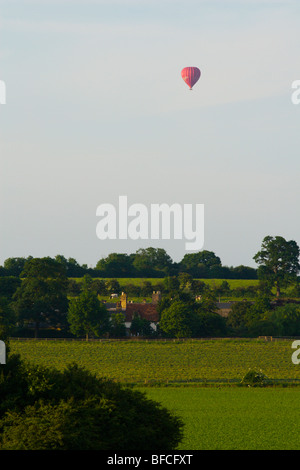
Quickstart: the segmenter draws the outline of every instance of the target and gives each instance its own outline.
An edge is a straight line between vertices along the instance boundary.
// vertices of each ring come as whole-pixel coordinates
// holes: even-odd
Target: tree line
[[[185,272],[196,278],[235,279],[257,279],[257,269],[242,265],[235,267],[223,266],[220,258],[212,251],[205,250],[195,253],[186,253],[180,262],[174,262],[164,249],[149,247],[150,248],[140,249],[131,254],[117,253],[111,253],[106,257],[99,260],[94,268],[89,267],[85,264],[80,265],[75,258],[66,258],[62,255],[56,255],[53,259],[63,265],[69,278],[80,278],[87,274],[93,277],[112,278],[161,278],[169,276],[176,276],[181,272]],[[33,258],[32,257],[13,257],[6,259],[0,269],[0,276],[19,276],[23,270],[26,262]]]
[[[259,265],[258,272],[259,282],[257,287],[250,289],[254,301],[242,301],[233,306],[226,320],[216,312],[216,303],[221,294],[230,294],[229,283],[225,279],[220,285],[211,287],[204,282],[194,278],[188,272],[182,272],[175,276],[165,276],[160,284],[153,284],[145,279],[138,293],[146,296],[154,290],[162,290],[163,297],[157,308],[159,315],[159,327],[154,332],[150,327],[150,323],[136,316],[131,326],[131,334],[185,337],[267,334],[274,335],[296,334],[299,328],[298,317],[299,305],[295,303],[286,305],[279,305],[282,289],[293,285],[295,297],[299,297],[299,248],[295,241],[287,241],[281,237],[265,237],[260,251],[255,254],[254,258]],[[118,311],[109,316],[106,306],[98,297],[108,292],[119,292],[121,286],[116,279],[96,279],[85,273],[80,283],[68,278],[66,267],[59,259],[46,258],[31,258],[26,261],[19,276],[1,276],[0,281],[0,337],[22,328],[29,324],[34,324],[36,337],[41,326],[45,325],[58,331],[66,331],[75,336],[98,337],[104,336],[117,337],[126,335],[123,313]],[[274,289],[276,303],[272,302]],[[130,285],[127,291],[137,286]]]

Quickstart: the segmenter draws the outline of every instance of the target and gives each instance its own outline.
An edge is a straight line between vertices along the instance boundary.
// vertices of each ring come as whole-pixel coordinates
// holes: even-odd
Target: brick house
[[[125,318],[125,324],[128,334],[131,326],[132,320],[135,314],[139,315],[141,318],[151,322],[151,327],[156,331],[159,320],[159,315],[157,311],[156,307],[161,298],[161,291],[154,291],[152,295],[152,303],[146,303],[146,301],[139,303],[135,303],[127,300],[127,294],[123,292],[120,297],[120,301],[116,303],[107,303],[106,307],[109,312],[123,311]]]

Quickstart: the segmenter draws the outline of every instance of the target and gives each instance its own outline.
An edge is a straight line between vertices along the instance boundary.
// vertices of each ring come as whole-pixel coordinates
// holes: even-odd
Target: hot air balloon
[[[192,89],[192,88],[196,83],[199,79],[201,75],[201,71],[196,67],[186,67],[182,69],[181,74],[181,75],[183,79],[190,88],[191,91]]]

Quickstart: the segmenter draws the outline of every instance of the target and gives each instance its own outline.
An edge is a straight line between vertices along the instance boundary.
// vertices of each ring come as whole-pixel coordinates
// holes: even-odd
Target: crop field
[[[229,383],[240,382],[246,372],[250,369],[262,370],[271,380],[300,382],[300,366],[292,363],[291,356],[294,351],[291,347],[293,340],[281,340],[267,341],[256,339],[210,339],[177,341],[148,341],[144,340],[136,341],[132,340],[118,341],[101,341],[33,340],[22,340],[12,339],[10,343],[12,352],[18,353],[25,359],[35,363],[62,369],[69,363],[75,362],[88,369],[99,376],[104,376],[124,383],[143,384],[162,384],[205,383]]]
[[[148,397],[168,408],[184,421],[184,438],[178,447],[179,450],[300,450],[299,424],[300,414],[300,388],[269,388],[265,389],[249,388],[203,388],[199,387],[175,388],[150,388],[144,389]]]
[[[290,382],[296,385],[300,382],[300,366],[292,363],[292,340],[281,340],[267,341],[255,339],[212,339],[177,341],[107,341],[27,340],[11,339],[10,343],[11,353],[20,353],[21,357],[33,363],[63,369],[68,363],[76,362],[99,376],[108,377],[123,383],[130,383],[145,392],[149,398],[160,403],[182,419],[184,426],[184,437],[177,450],[300,450],[299,428],[300,412],[300,386],[285,386]],[[262,370],[269,378],[284,382],[278,387],[256,388],[236,386],[249,369]]]

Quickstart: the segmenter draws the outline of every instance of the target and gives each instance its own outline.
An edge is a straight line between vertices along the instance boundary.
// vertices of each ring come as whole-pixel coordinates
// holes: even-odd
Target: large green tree
[[[96,270],[101,272],[101,277],[131,277],[134,273],[134,269],[132,265],[132,259],[130,255],[121,253],[110,253],[107,257],[102,259],[97,262],[96,266]]]
[[[54,326],[55,325],[64,323],[66,314],[68,308],[67,291],[68,282],[63,265],[48,257],[43,258],[33,258],[27,261],[21,274],[22,282],[13,296],[13,301],[12,305],[16,313],[19,322],[31,322],[35,323],[35,336],[38,336],[39,327],[41,323]]]
[[[139,451],[143,450],[156,451],[175,450],[182,439],[183,423],[179,418],[158,403],[148,399],[144,393],[122,386],[116,382],[97,377],[86,370],[74,364],[61,371],[36,366],[25,363],[17,356],[10,356],[0,375],[0,450],[72,450]]]
[[[100,302],[96,293],[85,288],[77,297],[70,300],[67,318],[70,326],[70,331],[77,336],[85,334],[87,341],[90,335],[100,336],[109,330],[109,319],[108,312],[104,305]]]
[[[193,335],[194,321],[194,313],[190,306],[185,301],[175,300],[171,305],[162,311],[160,320],[159,325],[160,330],[170,337],[190,337]]]
[[[115,337],[116,338],[121,337],[125,337],[126,335],[125,314],[121,311],[115,311],[117,312],[112,312],[110,320],[110,327],[109,332],[111,337]]]
[[[260,280],[265,280],[276,288],[276,295],[278,299],[281,293],[281,289],[285,287],[290,283],[296,282],[298,273],[300,269],[299,258],[299,247],[296,242],[292,240],[288,241],[281,236],[266,236],[263,240],[261,250],[255,254],[253,258],[259,266],[258,271],[258,276]]]
[[[149,247],[145,249],[143,248],[139,249],[133,256],[133,265],[139,274],[148,277],[152,277],[163,276],[168,275],[172,267],[172,258],[167,254],[166,249]]]
[[[288,304],[280,306],[274,309],[269,309],[266,313],[265,311],[264,319],[274,326],[273,328],[278,336],[300,336],[300,308],[299,304],[292,303],[288,303]]]
[[[134,312],[130,328],[131,333],[134,335],[140,335],[145,337],[150,336],[154,333],[154,331],[151,326],[151,322],[143,318],[136,312]]]
[[[233,304],[230,311],[228,315],[227,321],[228,327],[232,329],[236,334],[242,336],[248,333],[249,324],[252,317],[252,313],[251,311],[253,303],[249,301],[240,301],[242,302],[237,302]]]
[[[233,304],[228,316],[227,323],[228,327],[237,335],[242,336],[255,336],[267,334],[273,335],[275,330],[268,318],[268,313],[272,308],[269,298],[264,296],[258,296],[254,302],[246,301],[237,302]]]
[[[0,296],[6,297],[9,300],[11,300],[13,295],[17,289],[21,284],[21,279],[17,276],[2,276],[4,277],[0,277]]]
[[[72,258],[70,258],[66,259],[63,255],[58,254],[57,256],[56,254],[55,260],[63,265],[66,271],[66,273],[69,278],[78,277],[82,277],[88,270],[87,266],[85,265],[80,266],[76,259]]]
[[[180,263],[181,270],[186,272],[190,274],[196,278],[209,277],[209,274],[212,269],[219,268],[222,266],[220,258],[216,256],[214,252],[205,250],[195,253],[186,253]]]
[[[8,276],[19,276],[24,268],[25,264],[29,260],[33,258],[31,256],[26,259],[27,258],[21,257],[9,258],[4,261],[4,268]]]

